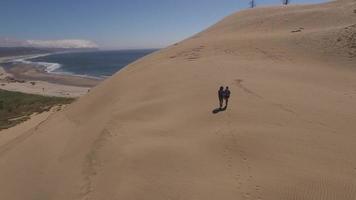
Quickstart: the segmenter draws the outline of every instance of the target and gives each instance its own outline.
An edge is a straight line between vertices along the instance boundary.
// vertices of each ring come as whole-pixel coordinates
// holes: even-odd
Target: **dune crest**
[[[181,199],[247,199],[282,200],[295,199],[356,200],[356,123],[356,49],[355,45],[356,23],[356,2],[346,0],[313,5],[283,6],[245,10],[229,16],[206,30],[186,40],[148,56],[130,65],[95,88],[87,95],[31,130],[0,146],[0,199],[15,200],[121,199],[125,200],[138,199],[154,200]],[[216,95],[219,85],[229,85],[232,92],[229,108],[224,112],[211,114],[218,104]]]

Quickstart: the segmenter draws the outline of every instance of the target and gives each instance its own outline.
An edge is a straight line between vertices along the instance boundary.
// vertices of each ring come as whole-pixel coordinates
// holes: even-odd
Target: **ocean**
[[[82,52],[61,53],[51,54],[39,57],[22,60],[22,62],[39,66],[45,67],[45,71],[49,73],[65,74],[72,75],[93,77],[100,78],[105,78],[112,75],[127,65],[157,50],[149,49],[151,50],[126,50],[104,51]]]

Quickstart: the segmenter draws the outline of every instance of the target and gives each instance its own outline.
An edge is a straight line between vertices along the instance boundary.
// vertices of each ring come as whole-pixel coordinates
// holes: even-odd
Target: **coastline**
[[[48,55],[49,54],[36,54],[38,55],[15,56],[8,57],[4,57],[0,58],[0,89],[12,91],[16,91],[25,93],[45,95],[48,96],[71,97],[78,97],[82,96],[88,92],[91,88],[95,86],[103,80],[93,78],[69,75],[62,74],[48,73],[44,67],[37,67],[30,64],[20,63],[12,64],[11,67],[5,66],[4,67],[3,63],[10,62],[14,60],[23,59]]]
[[[16,60],[22,59],[24,60],[34,58],[50,55],[52,53],[48,53],[44,54],[32,54],[26,55],[12,56],[8,56],[0,57],[0,64],[13,61]]]

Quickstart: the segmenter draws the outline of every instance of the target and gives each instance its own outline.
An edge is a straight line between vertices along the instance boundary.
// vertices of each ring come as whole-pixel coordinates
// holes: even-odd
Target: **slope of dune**
[[[356,200],[356,60],[355,47],[356,1],[345,0],[316,5],[304,5],[249,9],[229,16],[208,29],[186,40],[148,56],[130,65],[95,88],[87,95],[31,130],[24,133],[0,146],[0,199],[15,200],[55,200],[86,199],[107,200],[114,199],[131,200],[135,199],[156,200],[178,199],[211,200],[221,199],[314,200]],[[232,92],[231,102],[226,112],[211,114],[217,105],[216,91],[220,85],[229,85]]]

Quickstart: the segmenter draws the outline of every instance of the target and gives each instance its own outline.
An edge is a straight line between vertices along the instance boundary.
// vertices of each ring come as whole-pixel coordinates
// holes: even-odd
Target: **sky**
[[[94,41],[103,49],[123,49],[146,48],[161,48],[179,41],[201,31],[220,20],[224,17],[239,10],[248,8],[249,0],[0,0],[0,37],[7,37],[24,40],[49,40],[72,39],[82,39]],[[281,5],[281,0],[256,0],[257,6]],[[321,0],[291,0],[294,4],[323,2]]]

